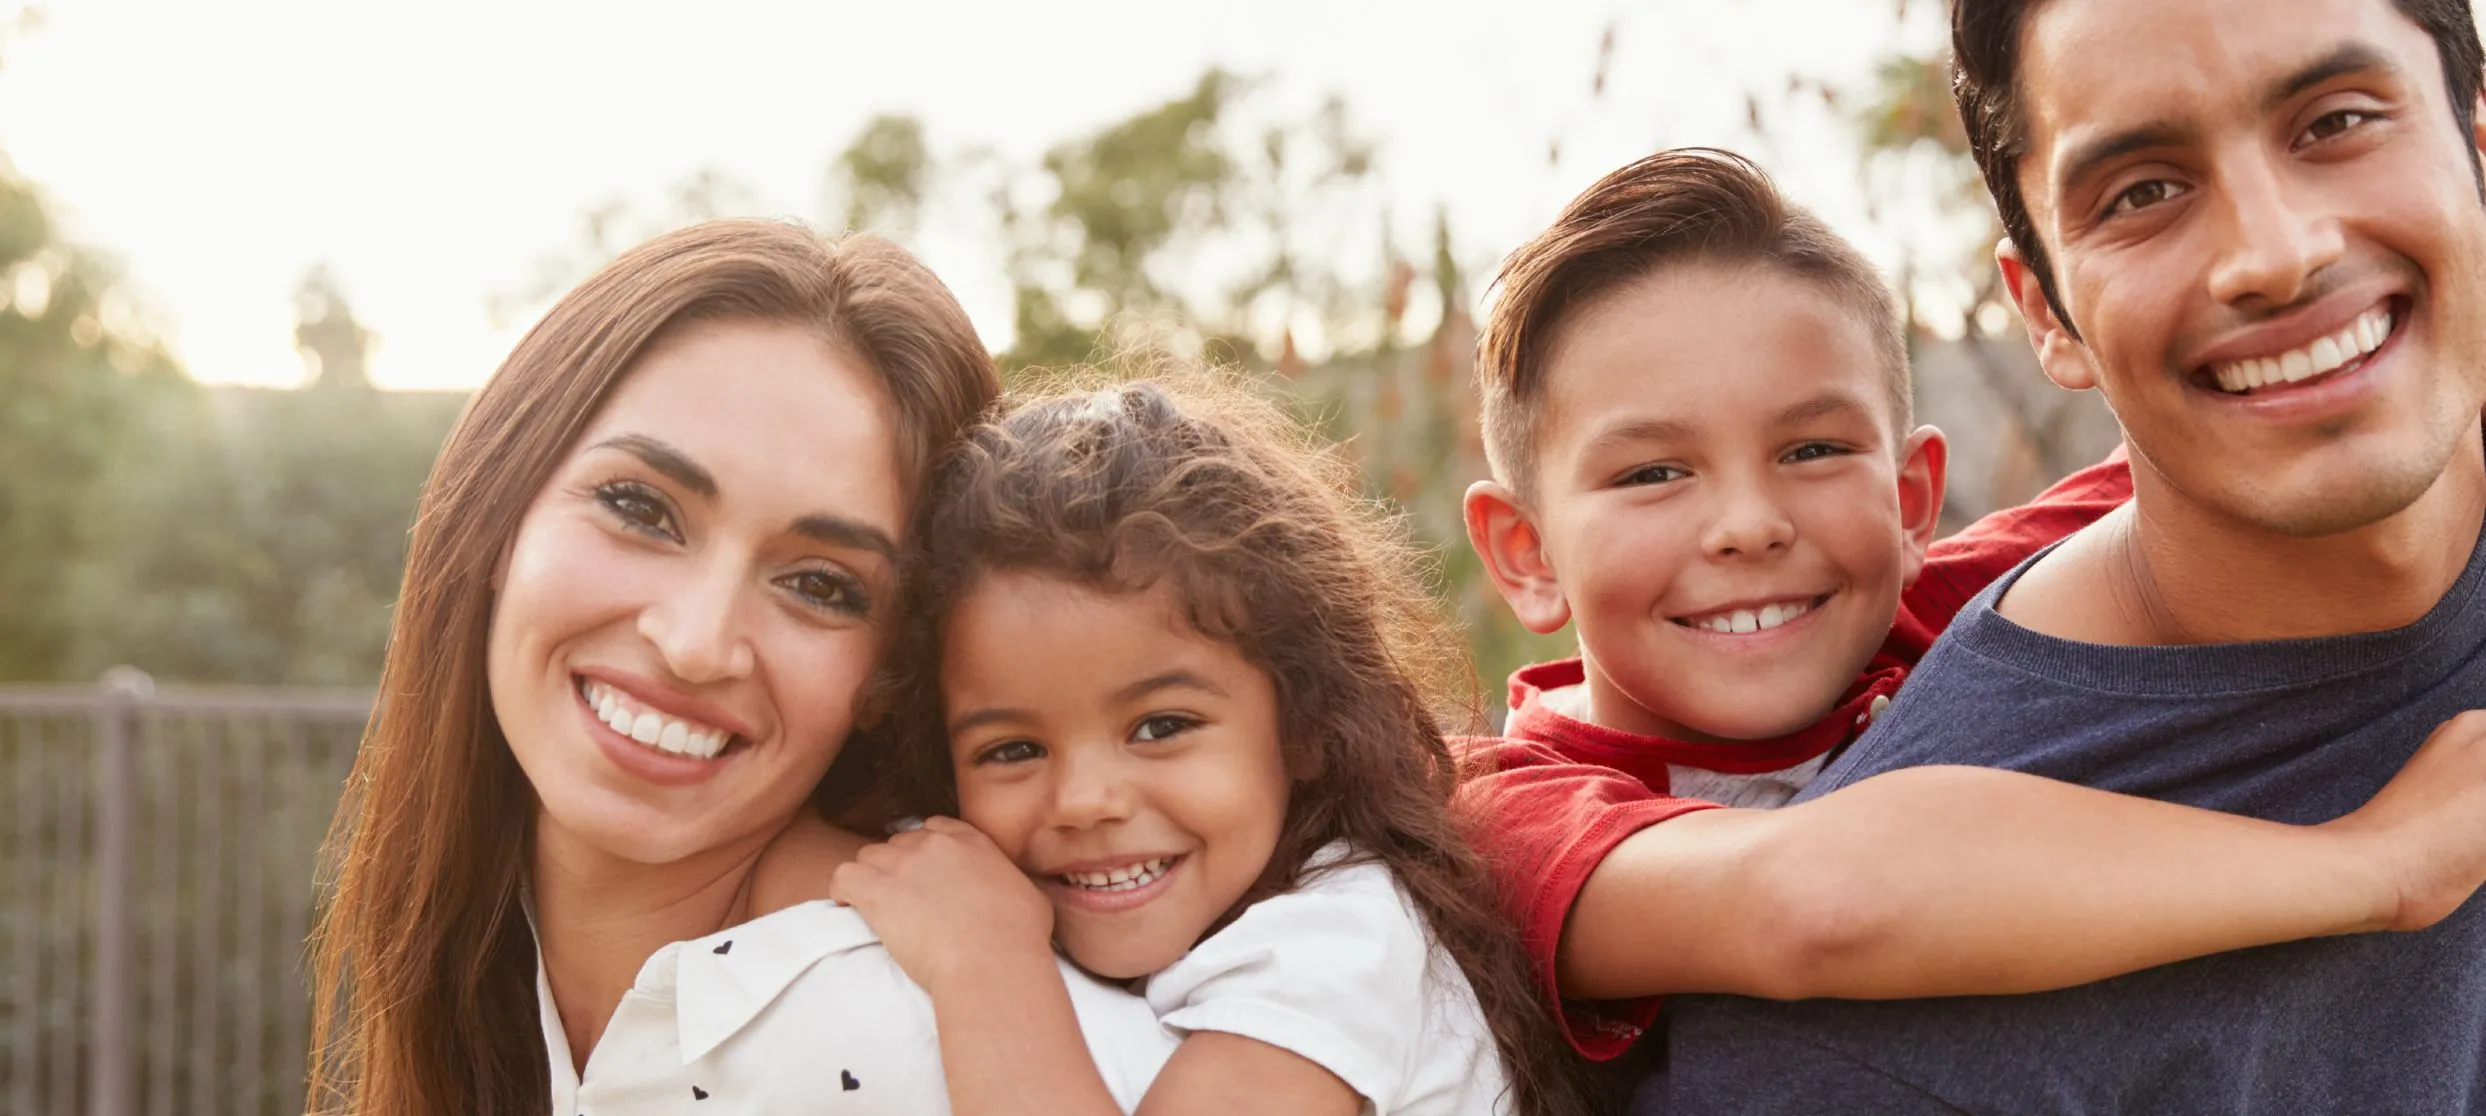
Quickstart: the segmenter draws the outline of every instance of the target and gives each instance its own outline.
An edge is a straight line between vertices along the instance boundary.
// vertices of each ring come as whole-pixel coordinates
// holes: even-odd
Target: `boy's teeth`
[[[2378,349],[2388,338],[2393,324],[2391,313],[2387,309],[2370,312],[2336,334],[2317,340],[2308,346],[2273,357],[2245,359],[2218,366],[2212,370],[2220,389],[2232,394],[2243,394],[2262,387],[2300,381],[2331,372]]]
[[[1771,603],[1758,609],[1739,609],[1717,614],[1692,622],[1693,626],[1719,634],[1744,634],[1776,628],[1810,611],[1814,607],[1811,602]]]
[[[1151,882],[1169,868],[1175,858],[1167,856],[1140,863],[1097,872],[1065,872],[1061,878],[1075,886],[1087,889],[1117,891],[1134,889]]]
[[[699,723],[673,718],[642,708],[618,690],[590,681],[583,684],[582,694],[598,718],[618,733],[639,743],[672,754],[711,759],[722,752],[731,734]]]

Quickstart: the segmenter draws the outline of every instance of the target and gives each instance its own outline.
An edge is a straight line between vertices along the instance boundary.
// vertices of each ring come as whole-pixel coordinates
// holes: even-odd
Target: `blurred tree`
[[[313,267],[302,280],[295,296],[295,341],[310,372],[309,380],[314,387],[369,387],[368,358],[375,336],[356,319],[334,276],[324,265]]]
[[[903,114],[881,114],[867,121],[847,147],[833,159],[829,184],[834,195],[842,199],[843,228],[870,231],[901,243],[911,240],[918,228],[937,167],[928,147],[921,121]]]

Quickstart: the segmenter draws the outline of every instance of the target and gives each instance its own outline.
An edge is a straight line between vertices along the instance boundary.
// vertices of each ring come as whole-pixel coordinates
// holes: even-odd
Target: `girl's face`
[[[1191,630],[1164,582],[1140,593],[1110,595],[1050,577],[1006,572],[985,575],[955,606],[944,631],[940,683],[962,817],[992,838],[1052,898],[1058,942],[1084,969],[1120,980],[1153,974],[1180,958],[1239,901],[1268,864],[1285,818],[1290,780],[1281,747],[1276,693],[1269,677],[1230,648]]]
[[[497,576],[488,665],[492,708],[540,803],[538,836],[556,846],[655,865],[765,841],[791,820],[834,758],[852,725],[856,699],[878,655],[904,506],[893,409],[876,378],[846,355],[799,328],[742,322],[694,323],[646,353],[592,420],[526,512]]]

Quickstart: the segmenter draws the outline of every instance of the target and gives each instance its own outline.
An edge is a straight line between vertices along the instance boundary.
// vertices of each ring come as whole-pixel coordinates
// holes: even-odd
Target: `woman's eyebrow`
[[[622,434],[598,443],[595,448],[615,448],[631,454],[670,479],[704,498],[714,499],[719,491],[713,475],[681,452],[654,438],[639,434]]]
[[[846,517],[824,514],[814,514],[796,518],[789,528],[795,533],[828,545],[873,551],[890,560],[896,560],[898,549],[893,538],[886,532],[876,526]]]

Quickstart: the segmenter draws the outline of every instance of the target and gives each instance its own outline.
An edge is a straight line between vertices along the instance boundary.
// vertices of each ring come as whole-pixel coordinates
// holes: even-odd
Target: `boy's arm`
[[[1461,783],[1455,805],[1475,844],[1489,861],[1520,931],[1530,964],[1571,1045],[1584,1057],[1601,1061],[1620,1056],[1654,1020],[1659,1004],[1652,998],[1621,995],[1606,1003],[1568,997],[1557,988],[1557,953],[1566,922],[1583,886],[1615,847],[1655,824],[1692,812],[1717,809],[1715,804],[1662,795],[1632,776],[1608,767],[1575,761],[1547,745],[1517,739],[1491,738],[1463,742]]]
[[[1559,975],[1566,994],[1605,997],[1703,991],[1781,998],[1890,998],[2031,992],[2065,987],[2192,957],[2304,937],[2429,925],[2458,907],[2486,875],[2486,715],[2472,714],[2444,726],[2368,806],[2324,826],[2291,826],[2114,794],[2008,771],[1932,766],[1888,773],[1779,811],[1711,810],[1642,830],[1616,846],[1589,878],[1562,936]]]
[[[1956,534],[1932,543],[1922,571],[1903,595],[1893,640],[1912,644],[1917,655],[1934,640],[1966,603],[2029,556],[2083,528],[2132,498],[2132,482],[2127,450],[2120,442],[2102,461],[2062,479],[2027,504],[1991,512]]]

